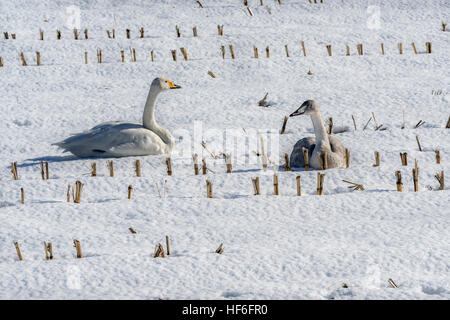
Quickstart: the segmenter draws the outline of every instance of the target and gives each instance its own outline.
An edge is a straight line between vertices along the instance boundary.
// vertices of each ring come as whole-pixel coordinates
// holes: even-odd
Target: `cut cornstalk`
[[[439,150],[435,150],[436,159],[436,163],[439,164],[440,164],[440,152]]]
[[[14,242],[14,246],[15,246],[18,257],[21,262],[23,259],[19,244],[18,242]]]
[[[437,173],[436,172],[435,177],[438,181],[439,183],[439,190],[443,190],[445,189],[444,180],[444,171],[439,172],[441,173]]]
[[[325,174],[319,173],[317,175],[317,195],[321,195],[323,194],[324,178]]]
[[[207,197],[207,198],[211,198],[213,197],[212,194],[212,182],[208,180],[206,180]]]
[[[216,248],[215,253],[220,254],[224,253],[223,252],[223,243],[221,243],[217,249]]]
[[[254,195],[260,195],[260,182],[259,177],[255,177],[257,178],[252,178],[252,183],[254,191]]]
[[[282,127],[280,133],[280,134],[284,134],[286,129],[287,122],[289,118],[288,116],[285,116],[283,122]]]
[[[41,159],[40,164],[40,168],[41,176],[42,180],[45,180],[44,165],[43,161]]]
[[[274,195],[279,195],[279,191],[278,176],[274,172],[273,179]]]
[[[91,165],[91,170],[92,168],[91,175],[93,177],[97,176],[97,169],[96,162],[93,162]]]
[[[172,174],[172,170],[171,159],[169,156],[167,159],[166,157],[167,173],[170,177]]]
[[[419,138],[416,134],[416,140],[418,145],[419,151],[422,151],[422,149],[419,139]]]
[[[396,171],[395,174],[396,178],[396,182],[397,190],[398,192],[402,192],[402,188],[403,184],[402,182],[401,171]]]
[[[110,177],[114,177],[114,165],[113,160],[111,160],[107,162],[110,174]]]
[[[302,151],[304,159],[305,169],[305,171],[309,171],[309,158],[308,149],[304,147],[302,147]]]
[[[170,247],[169,236],[166,235],[166,243],[167,255],[170,255]]]
[[[285,171],[291,171],[290,162],[289,156],[286,152],[284,156],[285,158]]]
[[[136,175],[137,177],[141,177],[141,166],[140,161],[138,158],[135,162],[135,169]]]
[[[74,242],[74,246],[76,249],[77,258],[79,258],[79,259],[83,257],[82,254],[81,246],[79,241],[75,239],[72,241]]]
[[[375,158],[375,164],[372,165],[375,167],[376,167],[380,165],[380,155],[378,151],[376,151],[374,152]]]
[[[132,193],[133,189],[132,185],[129,185],[128,188],[128,199],[130,200],[132,196]]]
[[[301,177],[299,176],[296,177],[297,189],[297,196],[301,196]]]

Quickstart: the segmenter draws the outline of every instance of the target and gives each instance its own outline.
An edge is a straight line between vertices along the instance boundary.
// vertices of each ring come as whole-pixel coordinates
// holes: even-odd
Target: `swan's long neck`
[[[145,106],[143,116],[143,125],[145,128],[150,130],[157,134],[167,146],[171,149],[174,144],[174,140],[172,136],[168,130],[164,128],[157,124],[155,118],[154,114],[155,108],[155,104],[158,96],[161,91],[157,88],[152,85],[149,92]]]
[[[311,119],[313,123],[314,130],[316,139],[316,147],[317,151],[331,151],[331,148],[328,136],[328,134],[326,131],[320,111],[318,111],[312,114],[311,115]]]

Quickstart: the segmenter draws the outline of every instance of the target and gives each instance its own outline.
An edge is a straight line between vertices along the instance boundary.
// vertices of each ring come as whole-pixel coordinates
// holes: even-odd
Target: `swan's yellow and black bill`
[[[304,108],[301,107],[295,111],[289,115],[291,116],[289,117],[292,117],[304,114],[305,111]]]
[[[178,89],[182,87],[175,84],[171,81],[168,81],[168,82],[170,89]]]

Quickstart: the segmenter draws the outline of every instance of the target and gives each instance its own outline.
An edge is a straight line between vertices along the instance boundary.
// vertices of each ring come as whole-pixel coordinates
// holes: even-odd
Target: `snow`
[[[450,107],[448,32],[441,32],[441,21],[448,22],[450,4],[446,1],[325,1],[324,5],[292,0],[274,1],[248,1],[255,16],[249,16],[241,1],[201,0],[205,8],[200,9],[195,1],[94,1],[79,1],[81,40],[75,41],[67,24],[73,11],[73,1],[7,1],[0,3],[0,31],[16,32],[17,40],[0,39],[0,55],[5,66],[0,67],[0,164],[0,298],[7,299],[446,299],[450,298],[449,190],[437,190],[436,172],[450,172],[450,129],[445,129]],[[156,76],[164,76],[184,88],[161,94],[156,107],[158,123],[171,130],[178,142],[172,156],[173,176],[167,176],[165,156],[114,158],[115,176],[110,178],[105,159],[75,159],[50,144],[105,121],[118,120],[140,122],[149,85]],[[334,125],[348,130],[336,135],[351,152],[350,168],[325,170],[324,195],[316,196],[317,171],[284,172],[284,153],[290,153],[297,139],[314,134],[309,117],[289,118],[285,135],[278,135],[283,119],[307,99],[316,99],[325,119],[332,116]],[[206,198],[206,176],[194,174],[191,156],[194,152],[207,159],[208,179],[213,182],[213,199]],[[199,145],[203,139],[214,153],[232,153],[234,171],[227,175],[224,159],[215,160]],[[84,184],[80,205],[66,202],[67,185],[79,180]],[[255,152],[260,150],[258,131],[262,134],[271,163],[265,173]],[[172,254],[164,259],[152,257],[155,244],[165,244],[165,235],[170,235]],[[416,158],[419,168],[419,192],[414,192],[411,172]],[[43,241],[52,242],[55,260],[44,261]],[[40,175],[40,160],[49,161],[50,179],[43,181]],[[402,171],[403,193],[396,192],[394,172]],[[261,177],[261,195],[253,196],[252,177]],[[273,167],[279,176],[280,196],[273,195]],[[364,184],[365,191],[352,191],[342,179]],[[375,130],[373,120],[362,130],[373,113],[386,130]],[[73,239],[79,239],[84,257],[77,260]],[[9,166],[17,160],[19,180],[13,181]],[[135,177],[134,160],[141,160],[142,177]],[[302,178],[302,197],[296,195],[296,175]],[[24,260],[19,262],[13,244],[18,240]],[[90,178],[90,164],[96,161],[99,176]],[[408,166],[401,166],[399,152],[408,152]],[[378,9],[380,14],[379,29],[370,24]],[[270,107],[257,106],[267,91]],[[380,152],[381,166],[373,167],[375,150]],[[102,49],[103,64],[96,63],[96,49]],[[425,54],[425,41],[432,42],[433,54]],[[136,48],[137,62],[131,62],[129,47]],[[21,66],[19,52],[24,52],[29,66]],[[106,30],[116,29],[116,39],[107,39]],[[41,53],[42,66],[36,67],[35,50]],[[356,44],[364,45],[364,56],[357,56]],[[189,61],[182,61],[181,46],[187,49]],[[217,36],[217,24],[224,25],[224,37]],[[236,59],[231,59],[227,45],[234,45]],[[226,60],[221,57],[220,45],[227,46]],[[170,50],[177,49],[178,62],[172,61]],[[258,47],[260,59],[253,59],[253,45]],[[440,150],[441,164],[435,163],[435,149]],[[397,43],[403,42],[404,55],[398,55]],[[129,184],[133,186],[132,200],[126,199]],[[25,188],[25,204],[20,204],[20,190]],[[139,39],[139,27],[145,27],[145,39]],[[213,252],[222,243],[225,251],[220,255]],[[333,57],[327,57],[327,45],[332,44]],[[182,38],[176,38],[175,25],[180,26]],[[125,39],[125,29],[129,27],[133,39]],[[301,40],[305,41],[307,57],[301,52]],[[56,29],[62,30],[62,40],[56,40]],[[284,45],[289,45],[290,58],[285,57]],[[345,56],[345,46],[349,44],[352,56]],[[265,58],[265,47],[270,45],[270,58]],[[125,50],[126,62],[122,64],[120,50]],[[419,137],[423,151],[419,152],[415,136]],[[388,284],[389,277],[399,286],[395,289]],[[410,43],[414,42],[420,54],[415,55]],[[44,30],[44,41],[39,41],[39,29]],[[83,29],[89,29],[89,40],[84,39]],[[84,52],[88,51],[89,63],[84,65]],[[198,30],[198,37],[191,36],[194,25]],[[386,55],[381,55],[380,43],[384,43]],[[150,50],[155,52],[155,62],[150,61]],[[212,71],[217,77],[212,79],[206,72]],[[413,128],[421,119],[426,124]],[[162,199],[154,186],[158,183]],[[401,130],[404,115],[406,128]],[[358,129],[353,128],[352,114]]]

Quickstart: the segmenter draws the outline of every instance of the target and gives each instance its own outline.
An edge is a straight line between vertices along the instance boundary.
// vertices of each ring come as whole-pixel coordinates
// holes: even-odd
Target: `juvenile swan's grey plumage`
[[[305,163],[302,150],[303,147],[308,149],[309,161],[309,167],[316,169],[322,169],[322,164],[321,153],[325,152],[327,156],[327,160],[328,168],[340,168],[345,167],[345,149],[339,139],[332,135],[329,136],[326,131],[320,111],[317,104],[314,100],[307,100],[294,112],[289,116],[291,117],[299,115],[310,115],[314,129],[315,137],[309,137],[299,140],[294,146],[290,159],[290,167],[304,167]]]
[[[113,122],[107,122],[96,126],[85,132],[76,134],[60,142],[53,144],[79,157],[113,157],[136,156],[154,155],[170,153],[174,145],[174,139],[168,130],[158,125],[155,120],[154,114],[155,103],[160,92],[181,87],[163,78],[155,78],[152,82],[144,109],[143,118],[143,125],[139,124],[122,122],[117,121]]]

